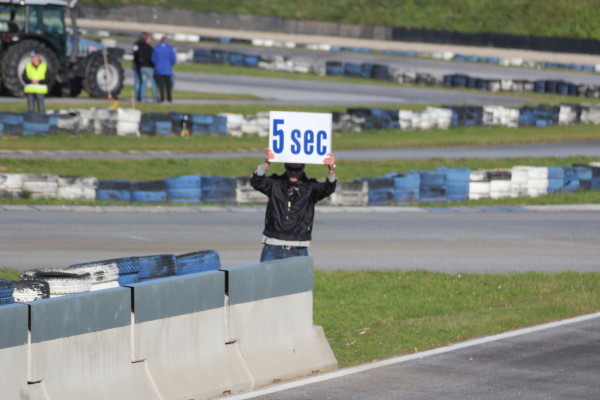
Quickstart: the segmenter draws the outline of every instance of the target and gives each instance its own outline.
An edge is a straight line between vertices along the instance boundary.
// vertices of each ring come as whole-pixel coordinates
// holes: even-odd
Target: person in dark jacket
[[[172,96],[171,92],[172,86],[172,77],[173,73],[172,69],[176,62],[176,53],[172,46],[167,41],[166,35],[161,40],[160,44],[155,47],[151,57],[155,67],[155,74],[159,89],[160,89],[160,101],[163,102],[166,100],[172,103]]]
[[[147,32],[141,32],[139,39],[134,45],[133,50],[134,87],[136,101],[142,102],[146,102],[146,92],[147,84],[150,83],[152,90],[152,98],[153,102],[157,102],[157,91],[154,76],[154,65],[152,61],[153,48],[151,44],[151,35]]]
[[[274,174],[270,176],[265,175],[275,154],[269,148],[265,154],[265,161],[256,168],[250,180],[252,187],[268,197],[262,243],[264,244],[260,261],[266,261],[296,256],[307,255],[311,239],[315,204],[319,201],[334,193],[336,187],[335,158],[333,153],[329,153],[323,162],[330,168],[326,180],[322,182],[307,177],[304,171],[305,165],[285,163],[286,172],[281,175]]]

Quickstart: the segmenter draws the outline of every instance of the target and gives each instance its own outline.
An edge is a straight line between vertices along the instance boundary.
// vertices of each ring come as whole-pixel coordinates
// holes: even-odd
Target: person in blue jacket
[[[172,83],[173,67],[176,63],[176,53],[174,49],[167,41],[167,37],[163,36],[159,44],[154,49],[152,55],[152,61],[154,65],[156,81],[160,91],[160,102],[168,101],[170,104],[172,101],[172,95],[171,91],[172,87]]]

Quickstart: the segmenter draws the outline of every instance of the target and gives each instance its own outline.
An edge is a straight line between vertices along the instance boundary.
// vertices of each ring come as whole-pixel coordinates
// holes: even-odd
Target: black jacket
[[[134,43],[133,50],[133,68],[138,69],[142,67],[153,67],[152,58],[153,47],[144,41],[139,40]]]
[[[325,181],[320,183],[315,179],[309,178],[303,173],[297,183],[292,183],[285,174],[281,175],[274,174],[268,177],[266,175],[260,176],[254,173],[250,180],[251,186],[269,197],[265,219],[265,227],[263,233],[266,237],[289,241],[310,241],[314,216],[314,207],[316,203],[333,193],[336,187],[336,182]]]

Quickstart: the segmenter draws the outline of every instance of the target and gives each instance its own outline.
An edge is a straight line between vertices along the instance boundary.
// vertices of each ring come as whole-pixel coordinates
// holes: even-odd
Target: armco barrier
[[[227,275],[228,301],[227,306],[228,321],[227,342],[238,342],[239,348],[256,386],[266,385],[283,380],[310,374],[316,371],[324,371],[336,369],[337,363],[320,326],[313,326],[313,263],[311,257],[304,256],[244,266],[223,268]]]
[[[135,308],[134,317],[134,360],[145,360],[149,372],[162,396],[166,399],[202,399],[251,388],[252,380],[246,368],[236,343],[227,344],[225,338],[225,273],[221,271],[209,271],[180,277],[171,277],[132,285]]]
[[[69,400],[94,399],[128,400],[133,399],[161,399],[152,382],[143,362],[132,362],[131,332],[131,290],[126,287],[105,290],[36,301],[29,304],[30,312],[31,346],[30,350],[31,370],[29,378],[30,382],[41,382],[49,399]]]

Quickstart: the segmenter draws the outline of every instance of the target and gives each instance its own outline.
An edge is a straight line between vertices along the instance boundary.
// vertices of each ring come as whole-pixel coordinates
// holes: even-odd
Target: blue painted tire
[[[217,251],[211,250],[205,250],[176,256],[176,275],[183,275],[207,271],[214,270],[218,270],[221,266],[220,259]]]
[[[14,292],[14,283],[13,281],[5,280],[1,279],[3,280],[0,280],[0,298],[12,297],[12,296]]]
[[[128,190],[96,190],[96,199],[99,200],[112,201],[116,201],[131,202],[131,192]]]
[[[414,189],[420,186],[420,174],[414,174],[408,173],[410,174],[397,174],[394,178],[394,189]]]
[[[140,267],[139,276],[140,280],[156,279],[159,278],[175,275],[176,267],[176,262],[175,255],[156,255],[150,256],[137,257]]]
[[[126,274],[120,275],[117,281],[121,287],[126,285],[140,282],[139,274],[137,273],[129,273],[131,274]]]
[[[68,267],[68,269],[83,267],[93,265],[103,265],[101,264],[109,265],[116,264],[118,269],[119,275],[126,274],[138,273],[140,269],[140,265],[137,257],[124,257],[122,258],[110,259],[84,263],[75,264]]]
[[[12,296],[10,297],[0,297],[0,306],[12,304],[16,303],[15,302],[14,298]]]
[[[169,202],[180,202],[199,203],[202,197],[202,190],[199,188],[179,188],[175,189],[171,189],[167,190],[167,197]]]
[[[191,188],[201,188],[201,175],[185,175],[183,176],[173,177],[164,179],[166,186],[168,190],[174,189]]]
[[[131,194],[131,201],[136,202],[167,202],[167,191],[132,191]]]

